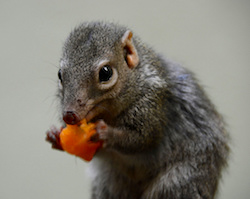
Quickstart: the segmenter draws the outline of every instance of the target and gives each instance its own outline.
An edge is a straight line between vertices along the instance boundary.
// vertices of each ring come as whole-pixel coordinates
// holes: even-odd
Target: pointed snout
[[[80,117],[73,111],[65,111],[63,114],[63,119],[65,123],[70,125],[74,125],[80,122]]]

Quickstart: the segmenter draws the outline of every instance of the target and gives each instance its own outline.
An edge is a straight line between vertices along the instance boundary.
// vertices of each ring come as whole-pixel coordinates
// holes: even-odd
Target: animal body
[[[215,197],[222,169],[226,166],[229,152],[228,137],[222,118],[199,85],[191,72],[179,65],[161,56],[150,47],[141,41],[129,28],[112,23],[98,22],[82,23],[71,32],[64,45],[58,75],[60,82],[58,95],[60,100],[63,120],[69,124],[76,124],[85,117],[90,122],[95,122],[97,132],[92,138],[92,142],[103,141],[103,145],[89,165],[92,175],[92,199],[202,199],[211,199]]]

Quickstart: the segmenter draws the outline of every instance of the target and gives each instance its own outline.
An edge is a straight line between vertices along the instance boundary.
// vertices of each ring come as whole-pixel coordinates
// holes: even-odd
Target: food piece
[[[85,119],[81,121],[80,125],[69,125],[67,124],[66,128],[62,129],[62,130],[59,136],[60,136],[60,143],[62,147],[62,149],[71,154],[82,158],[87,161],[91,161],[93,157],[97,150],[97,149],[101,147],[102,143],[100,142],[95,143],[90,141],[91,136],[95,134],[96,132],[94,123],[88,123],[88,125]]]

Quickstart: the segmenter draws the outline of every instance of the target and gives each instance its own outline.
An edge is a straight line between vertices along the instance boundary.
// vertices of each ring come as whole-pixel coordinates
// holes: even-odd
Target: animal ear
[[[137,66],[139,63],[139,57],[137,53],[137,51],[134,45],[133,44],[132,40],[133,34],[130,30],[127,30],[124,34],[121,41],[125,52],[125,59],[127,63],[129,68],[133,68]]]

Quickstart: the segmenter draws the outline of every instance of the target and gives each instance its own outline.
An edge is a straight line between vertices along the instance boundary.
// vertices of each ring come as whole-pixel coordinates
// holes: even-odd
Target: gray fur
[[[138,66],[132,69],[126,68],[124,57],[124,52],[121,46],[121,39],[127,28],[112,23],[95,22],[82,24],[71,32],[64,45],[61,63],[63,81],[59,94],[63,111],[72,110],[83,119],[86,115],[82,108],[90,104],[80,104],[76,101],[86,102],[86,99],[97,99],[104,95],[108,96],[101,105],[104,110],[103,115],[95,119],[103,119],[108,126],[108,132],[101,138],[105,140],[106,146],[98,152],[90,164],[90,169],[93,178],[92,185],[92,199],[178,199],[211,199],[215,197],[222,170],[226,165],[229,151],[227,134],[222,117],[218,113],[202,89],[198,84],[192,73],[178,65],[161,57],[149,47],[140,41],[138,37],[133,36],[133,43],[138,53],[140,61]],[[106,59],[117,66],[119,78],[119,87],[106,93],[97,89],[94,74],[96,63]]]

